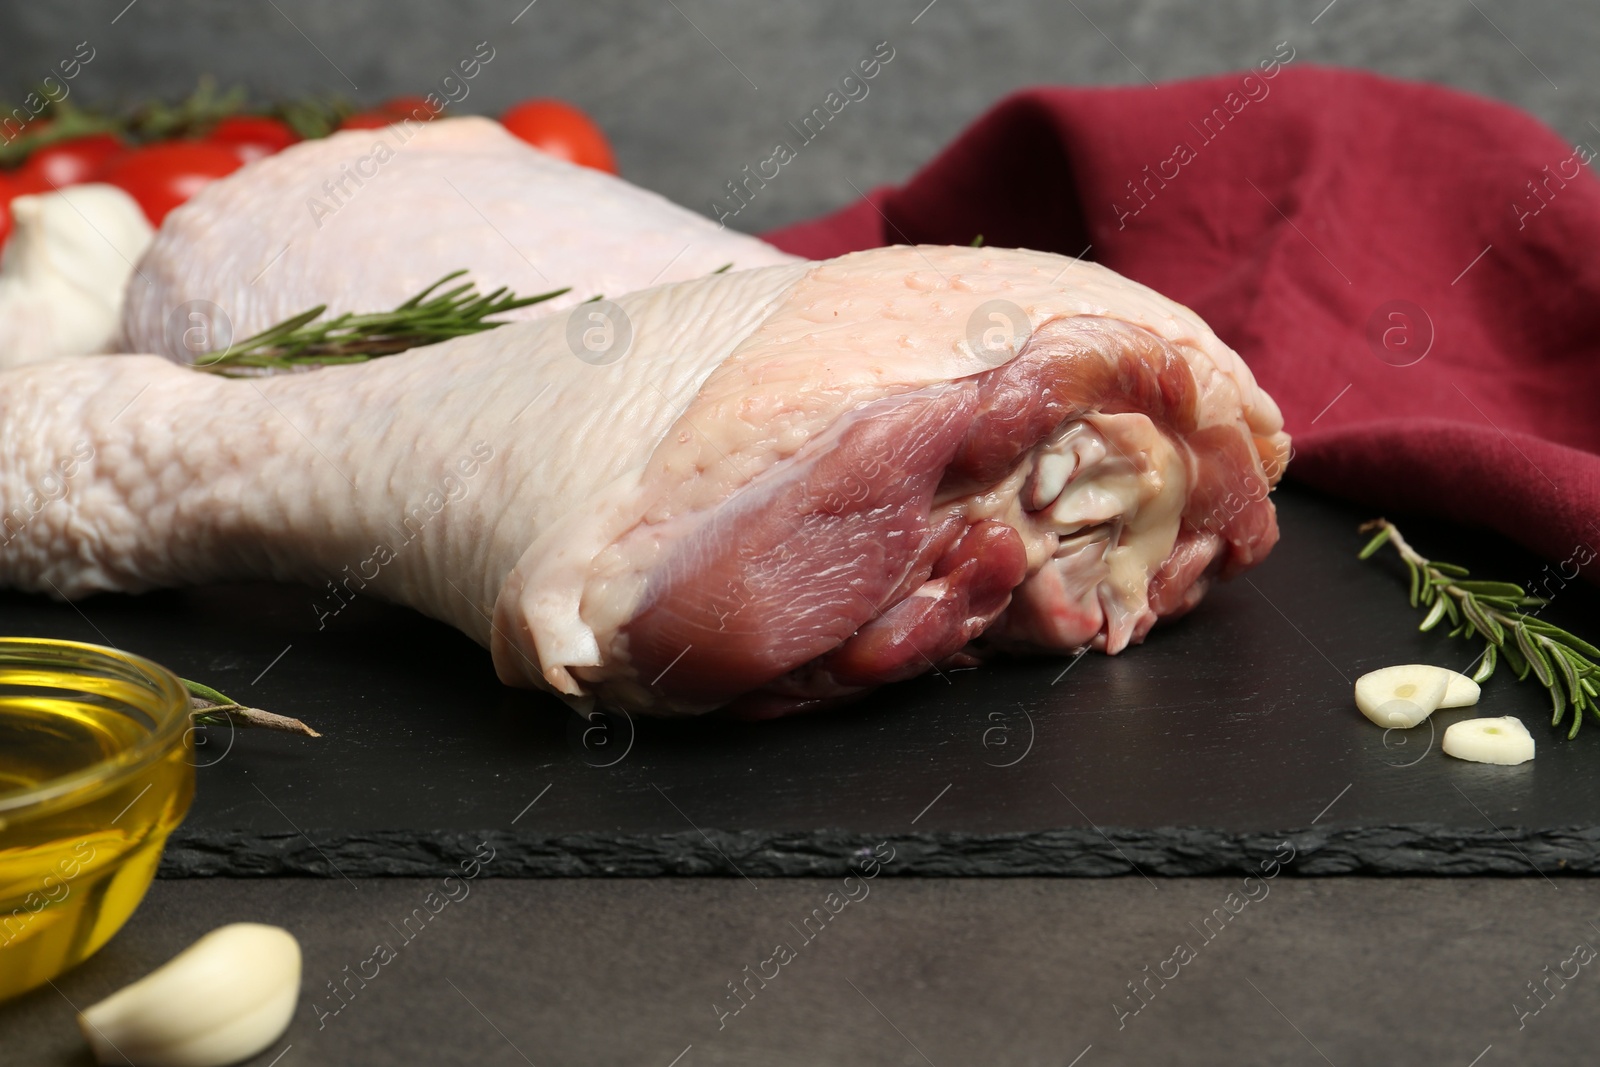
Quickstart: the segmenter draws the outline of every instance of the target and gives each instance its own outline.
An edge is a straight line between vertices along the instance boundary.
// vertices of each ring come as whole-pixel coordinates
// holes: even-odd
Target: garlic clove
[[[297,1002],[301,978],[301,952],[295,937],[277,926],[237,922],[211,931],[157,970],[79,1013],[78,1023],[99,1064],[132,1064],[136,1067],[220,1067],[250,1058],[270,1046],[287,1028]]]
[[[1448,689],[1451,672],[1430,665],[1408,664],[1388,667],[1361,676],[1355,683],[1355,701],[1362,713],[1377,725],[1387,728],[1409,728],[1418,724],[1440,707]]]
[[[1440,709],[1445,709],[1475,705],[1479,701],[1480,685],[1467,675],[1452,671],[1446,671],[1449,677],[1445,694],[1439,705]]]
[[[0,257],[0,369],[52,358],[116,351],[125,289],[137,263],[155,234],[135,200],[119,187],[89,182],[40,194],[20,196],[10,202],[15,228]]]
[[[1535,755],[1535,742],[1519,718],[1505,717],[1468,719],[1452,724],[1445,732],[1442,743],[1444,753],[1459,759],[1475,762],[1502,765],[1517,765],[1533,759]]]

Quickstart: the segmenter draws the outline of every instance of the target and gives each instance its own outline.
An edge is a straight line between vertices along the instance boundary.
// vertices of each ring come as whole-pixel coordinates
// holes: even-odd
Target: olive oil
[[[0,653],[0,1000],[37,986],[91,955],[120,928],[141,900],[152,879],[168,834],[182,819],[192,798],[194,773],[186,711],[175,710],[171,686],[138,674],[139,661],[123,656],[109,671],[104,664],[26,663]]]

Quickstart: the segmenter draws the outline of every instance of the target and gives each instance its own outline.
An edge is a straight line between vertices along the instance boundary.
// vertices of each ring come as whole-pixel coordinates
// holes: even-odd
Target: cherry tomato
[[[513,106],[501,116],[501,122],[511,133],[538,148],[568,161],[614,174],[618,172],[612,150],[602,131],[590,118],[577,108],[557,100],[542,99],[527,101]]]
[[[94,180],[108,182],[125,190],[137,201],[153,225],[159,227],[167,214],[212,181],[231,173],[244,164],[238,155],[228,146],[192,141],[175,141],[148,145],[113,159],[94,176]]]
[[[441,115],[443,111],[434,111],[423,96],[407,95],[392,98],[375,107],[347,116],[340,124],[339,129],[368,129],[384,127],[406,119],[417,121],[429,121]]]
[[[42,174],[36,171],[30,172],[25,167],[12,172],[8,176],[7,186],[5,195],[7,200],[24,195],[30,195],[53,191],[53,187]]]
[[[297,142],[299,138],[287,124],[275,118],[257,115],[235,115],[221,119],[205,138],[206,142],[226,146],[236,153],[243,162],[251,162],[277,152]]]
[[[424,96],[412,94],[394,97],[383,102],[379,107],[379,111],[401,118],[410,118],[416,121],[429,121],[443,114],[442,108],[437,111],[429,104]]]
[[[110,160],[126,151],[126,145],[112,134],[94,134],[51,144],[33,151],[18,172],[25,182],[38,187],[29,192],[63,187],[83,182]]]
[[[339,126],[339,130],[362,129],[374,129],[386,127],[398,121],[400,117],[388,112],[374,110],[355,113],[343,119]]]
[[[9,204],[13,194],[10,183],[5,177],[0,177],[0,248],[2,250],[13,228],[12,218]]]

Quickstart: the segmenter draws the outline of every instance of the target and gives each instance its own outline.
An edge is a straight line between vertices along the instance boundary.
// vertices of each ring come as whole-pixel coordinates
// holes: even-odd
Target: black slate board
[[[1196,612],[1122,656],[1012,662],[906,682],[845,711],[773,722],[615,720],[595,728],[550,698],[500,687],[485,652],[452,630],[405,610],[358,599],[320,630],[312,591],[280,586],[218,587],[62,604],[14,594],[0,595],[0,632],[94,640],[136,651],[257,705],[301,717],[326,733],[320,740],[216,727],[201,736],[198,798],[162,864],[163,876],[447,874],[482,839],[498,849],[488,872],[500,876],[707,874],[744,876],[842,873],[880,840],[896,849],[889,871],[902,874],[1195,874],[1243,868],[1292,840],[1295,872],[1446,873],[1600,871],[1600,723],[1568,743],[1548,726],[1548,699],[1536,685],[1497,675],[1477,708],[1437,713],[1435,728],[1386,735],[1354,710],[1350,685],[1361,672],[1399,661],[1467,667],[1477,648],[1417,630],[1396,559],[1355,560],[1363,512],[1289,485],[1278,495],[1283,540],[1264,566],[1214,591]],[[1406,527],[1418,549],[1500,578],[1558,587],[1554,570],[1490,534],[1416,520]],[[1513,769],[1466,764],[1441,755],[1437,737],[1451,720],[1485,714],[1522,716],[1540,745],[1536,761]],[[1597,591],[1575,583],[1559,590],[1545,617],[1584,632],[1600,626]]]

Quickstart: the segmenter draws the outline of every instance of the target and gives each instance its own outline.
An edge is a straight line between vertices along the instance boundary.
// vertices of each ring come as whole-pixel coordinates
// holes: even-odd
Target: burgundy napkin
[[[1145,88],[1052,88],[1020,91],[979,119],[903,187],[880,189],[840,212],[764,235],[784,250],[816,258],[892,243],[991,244],[1086,256],[1192,307],[1242,356],[1281,406],[1296,445],[1288,476],[1380,511],[1421,511],[1499,530],[1541,554],[1568,578],[1600,553],[1600,189],[1589,172],[1590,144],[1571,144],[1515,108],[1436,86],[1296,63],[1285,46],[1250,72]]]

